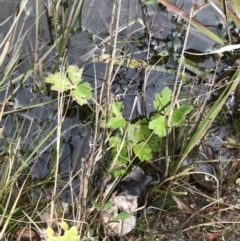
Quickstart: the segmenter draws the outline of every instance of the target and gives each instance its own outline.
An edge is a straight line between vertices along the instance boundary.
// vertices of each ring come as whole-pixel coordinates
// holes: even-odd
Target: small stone
[[[189,206],[193,209],[197,208],[196,207],[196,204],[192,204]]]
[[[240,185],[240,178],[237,178],[235,183],[237,184],[235,185]]]

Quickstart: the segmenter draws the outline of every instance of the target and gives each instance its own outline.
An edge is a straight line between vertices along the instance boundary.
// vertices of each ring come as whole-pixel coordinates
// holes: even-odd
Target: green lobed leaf
[[[124,127],[126,126],[126,122],[123,118],[115,117],[110,117],[105,127],[115,129],[119,128]]]
[[[185,121],[185,116],[193,110],[193,106],[191,105],[183,105],[179,107],[174,110],[172,115],[171,124],[172,125],[182,125]]]
[[[82,76],[83,70],[82,68],[78,68],[78,66],[74,65],[69,65],[67,68],[68,77],[71,81],[73,85],[74,85],[72,89],[75,89],[78,85],[79,84],[82,82]]]
[[[66,222],[62,221],[61,226],[61,228],[65,231],[67,231],[69,228],[68,224]]]
[[[160,93],[155,95],[155,98],[153,102],[153,105],[156,111],[160,111],[164,109],[162,108],[168,109],[169,109],[169,107],[167,108],[167,103],[168,105],[171,100],[172,94],[171,88],[170,90],[168,87],[165,87]]]
[[[121,102],[114,102],[112,103],[111,104],[111,109],[110,107],[111,111],[111,115],[113,116],[122,117],[122,110],[121,112],[123,105],[123,103]]]
[[[46,232],[47,234],[47,236],[54,236],[54,230],[50,228],[47,228]]]
[[[157,135],[155,134],[153,135],[152,135],[148,142],[148,143],[150,146],[152,150],[152,152],[160,152],[161,150],[161,146],[160,144],[162,139]]]
[[[91,99],[92,95],[92,88],[89,83],[81,83],[77,86],[78,87],[71,92],[72,97],[76,100],[79,105],[82,105],[87,103],[87,100]]]
[[[125,169],[116,169],[112,171],[112,173],[115,178],[120,176],[121,175],[125,173]]]
[[[121,141],[121,137],[117,134],[116,136],[113,136],[109,138],[109,144],[112,148],[116,148],[120,145]]]
[[[117,149],[112,149],[112,154],[113,156],[117,156],[118,154],[117,162],[115,162],[119,165],[120,165],[128,163],[129,159],[128,157],[127,148],[125,147],[120,151],[119,155]]]
[[[149,123],[149,129],[155,130],[154,131],[154,133],[158,135],[161,139],[162,138],[166,136],[167,118],[166,120],[165,116],[159,114],[155,114],[155,115],[151,117],[151,121]]]
[[[75,227],[71,227],[69,230],[65,231],[63,236],[59,237],[59,241],[79,241],[80,239],[79,235],[78,234],[77,227],[73,226]]]
[[[57,73],[48,75],[45,79],[45,82],[51,84],[52,84],[51,89],[55,91],[59,91],[61,92],[70,90],[70,83],[65,74],[58,72]]]
[[[134,143],[137,143],[146,140],[149,136],[151,132],[150,131],[148,127],[148,122],[146,118],[143,119],[138,121],[134,124],[130,124],[128,127],[128,140]]]
[[[146,161],[150,160],[153,156],[152,154],[152,150],[149,144],[145,142],[141,142],[137,144],[134,144],[133,146],[133,150],[136,156],[142,161]]]
[[[137,143],[147,139],[151,133],[151,132],[148,127],[148,122],[146,118],[143,119],[138,121],[135,126],[135,134],[133,139],[134,143]]]

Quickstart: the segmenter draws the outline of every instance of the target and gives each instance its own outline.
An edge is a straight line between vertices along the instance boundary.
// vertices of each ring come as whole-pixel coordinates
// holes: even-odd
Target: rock
[[[143,171],[140,167],[134,167],[132,171],[121,181],[117,184],[110,198],[109,197],[109,201],[113,206],[110,208],[104,208],[101,213],[102,222],[107,234],[110,236],[123,236],[127,234],[133,230],[136,224],[136,216],[138,207],[144,205],[144,202],[146,186],[149,181],[146,177]],[[126,218],[122,219],[115,218],[122,212],[127,213]]]

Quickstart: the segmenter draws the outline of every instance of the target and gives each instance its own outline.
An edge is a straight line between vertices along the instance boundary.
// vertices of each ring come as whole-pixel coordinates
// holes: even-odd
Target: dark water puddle
[[[176,22],[173,18],[169,20],[169,14],[167,10],[159,4],[144,6],[144,8],[139,4],[134,5],[126,1],[122,1],[122,5],[119,26],[124,26],[139,18],[144,20],[145,28],[137,22],[118,34],[119,47],[121,45],[121,51],[127,52],[131,57],[140,59],[155,64],[159,65],[163,64],[169,68],[177,69],[177,59],[180,54],[184,39],[185,34],[180,32],[180,22]],[[100,6],[95,6],[94,1],[90,1],[84,5],[82,22],[84,31],[76,32],[70,36],[70,41],[68,54],[70,63],[78,63],[84,66],[84,76],[86,80],[90,81],[95,88],[100,86],[106,74],[106,68],[104,64],[100,63],[85,63],[81,61],[82,57],[91,52],[91,50],[95,50],[95,55],[100,53],[104,50],[96,45],[108,36],[109,23],[109,19],[111,15],[110,11],[104,16],[100,15],[100,19],[96,20],[96,15],[91,15],[94,13],[106,12],[109,7],[108,3],[101,3]],[[126,66],[119,70],[113,83],[112,92],[122,97],[125,104],[124,117],[130,116],[131,106],[126,103],[133,103],[135,98],[140,98],[136,112],[133,117],[144,114],[148,116],[153,111],[152,102],[154,95],[166,86],[171,87],[173,85],[175,78],[167,73],[158,71],[149,71],[149,75],[147,76],[144,69],[133,69]],[[213,47],[215,43],[204,36],[195,30],[191,29],[186,49],[191,50],[204,52]],[[206,58],[198,58],[199,66],[205,68],[210,69],[216,66],[214,59],[208,57]],[[144,104],[146,106],[139,110],[142,101],[141,96],[144,91]],[[190,1],[182,4],[188,11],[191,5]],[[130,10],[131,14],[126,18],[126,8]],[[108,43],[105,47],[106,54],[110,51]],[[142,90],[144,81],[146,81],[146,89]],[[217,21],[217,15],[211,19]],[[97,78],[97,86],[93,81]],[[150,50],[147,55],[147,50],[150,45]],[[167,54],[163,59],[162,53]],[[127,41],[124,41],[127,35]],[[195,74],[189,73],[190,76]]]
[[[57,124],[57,103],[53,101],[53,103],[23,111],[4,117],[0,123],[6,143],[5,144],[2,138],[1,145],[2,154],[6,156],[6,163],[10,149],[6,148],[7,144],[13,144],[19,141],[18,151],[19,159],[15,167],[16,172],[28,157],[33,154],[33,155],[27,164],[27,168],[33,181],[35,180],[38,182],[50,177],[50,181],[53,177],[49,176],[53,169],[55,164],[57,132],[56,130]],[[72,175],[80,170],[81,166],[81,159],[87,156],[89,149],[89,145],[91,138],[91,129],[89,125],[83,124],[80,119],[79,114],[81,111],[79,106],[69,107],[68,114],[73,108],[75,113],[74,116],[70,116],[66,115],[61,126],[62,133],[60,143],[61,143],[59,165],[59,179],[67,184]],[[14,109],[23,108],[30,106],[34,104],[38,104],[50,98],[43,95],[30,92],[27,88],[23,87],[16,92]],[[76,178],[71,182],[71,187],[78,193],[79,180]],[[69,185],[69,189],[66,188],[65,193],[71,190]],[[55,130],[50,136],[51,130]]]

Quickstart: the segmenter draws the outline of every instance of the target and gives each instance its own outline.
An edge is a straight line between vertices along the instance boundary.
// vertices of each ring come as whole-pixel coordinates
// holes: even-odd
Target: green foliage
[[[126,219],[130,216],[130,214],[126,212],[120,212],[117,216],[111,219],[111,221],[125,220]]]
[[[172,91],[168,88],[167,87],[165,88],[161,91],[161,93],[155,95],[155,99],[153,103],[153,105],[156,111],[161,111],[161,113],[165,113],[163,112],[169,110],[169,106],[167,109],[167,105],[168,107],[171,100],[172,95]]]
[[[112,149],[112,155],[115,156],[119,155],[118,157],[118,164],[126,164],[128,161],[128,155],[127,142],[124,142],[122,146],[122,136],[121,134],[117,134],[117,135],[110,138],[109,139],[109,144]],[[119,151],[119,154],[118,153]]]
[[[123,127],[126,125],[126,122],[122,116],[122,114],[121,110],[123,105],[122,102],[115,102],[111,104],[110,113],[108,118],[108,122],[105,118],[102,122],[102,125],[100,125],[104,128],[110,128],[115,129]]]
[[[172,96],[172,91],[166,87],[160,93],[156,94],[153,103],[155,113],[151,116],[150,120],[145,118],[139,120],[134,124],[127,123],[122,114],[123,102],[115,102],[111,103],[108,116],[103,116],[101,123],[101,127],[113,130],[115,134],[109,138],[109,144],[113,157],[115,158],[113,172],[116,177],[124,172],[119,166],[129,163],[129,158],[134,155],[139,158],[140,161],[148,161],[152,159],[155,153],[160,153],[161,149],[160,145],[162,138],[166,137],[168,131],[169,134],[173,127],[180,127],[186,123],[185,117],[194,108],[190,105],[179,105],[173,109],[171,117],[170,126],[167,126],[169,122],[168,121]],[[82,75],[83,69],[79,69],[77,66],[71,65],[67,67],[66,73],[57,72],[48,76],[45,81],[52,85],[52,90],[61,92],[70,91],[71,96],[81,105],[86,104],[88,100],[92,98],[92,89],[89,83],[82,83]]]
[[[87,103],[87,101],[91,99],[92,95],[92,88],[89,83],[86,83],[82,82],[82,75],[83,69],[79,69],[77,66],[73,65],[69,65],[67,68],[67,72],[66,73],[58,72],[48,75],[48,76],[45,80],[45,82],[51,84],[51,89],[54,91],[64,92],[65,91],[70,91],[70,93],[73,98],[79,105],[83,105]]]
[[[191,105],[183,105],[178,107],[177,107],[173,112],[171,120],[171,125],[174,126],[180,126],[186,123],[185,116],[190,113],[193,109],[193,106]]]
[[[121,110],[123,105],[121,102],[115,102],[110,105],[110,113],[107,122],[107,118],[103,119],[101,126],[105,128],[109,128],[116,131],[115,135],[109,138],[109,144],[113,157],[117,157],[116,167],[113,171],[115,176],[122,174],[123,170],[117,168],[117,166],[128,163],[129,157],[133,154],[138,157],[140,161],[148,161],[152,159],[155,153],[160,153],[161,149],[160,145],[162,138],[166,137],[168,128],[168,133],[170,133],[173,127],[180,127],[186,123],[185,116],[192,111],[193,107],[192,105],[179,105],[173,110],[169,128],[167,127],[168,120],[172,95],[172,91],[166,87],[160,93],[156,94],[153,103],[153,105],[156,111],[149,120],[145,118],[139,120],[134,124],[126,123],[122,116]]]
[[[144,142],[141,142],[133,145],[133,149],[134,153],[138,156],[139,159],[143,161],[146,160],[150,160],[153,156],[151,147],[148,143]]]
[[[154,1],[156,0],[147,0],[143,2],[145,3],[144,4],[150,5],[156,2]]]
[[[156,94],[153,104],[154,107],[157,112],[152,116],[148,126],[151,130],[161,138],[165,137],[167,133],[167,126],[168,118],[170,107],[170,103],[172,96],[172,92],[169,88],[165,87],[159,94]],[[171,126],[176,126],[180,127],[182,125],[186,122],[185,117],[185,116],[193,110],[193,106],[191,105],[181,105],[174,109],[173,111],[170,122]],[[168,127],[168,131],[170,134],[171,130],[171,127]]]
[[[160,138],[165,137],[167,132],[166,133],[167,129],[167,121],[166,117],[160,114],[157,114],[152,117],[151,116],[151,120],[149,124],[149,129],[154,130],[154,131]]]
[[[97,209],[99,211],[103,209],[101,208],[105,208],[108,209],[112,207],[113,206],[111,202],[107,202],[103,204],[105,205],[100,205],[100,204],[94,201],[92,201],[92,203],[93,207]]]
[[[90,83],[81,83],[75,88],[77,89],[72,90],[71,94],[74,100],[76,100],[76,101],[79,105],[83,105],[88,103],[87,102],[92,96],[92,92],[91,94],[92,89],[90,85],[88,84]]]
[[[80,238],[78,234],[77,227],[74,226],[70,228],[69,227],[67,223],[63,221],[61,224],[61,228],[64,230],[64,234],[63,236],[59,236],[50,228],[47,229],[47,237],[48,235],[47,241],[79,241],[80,239]]]

